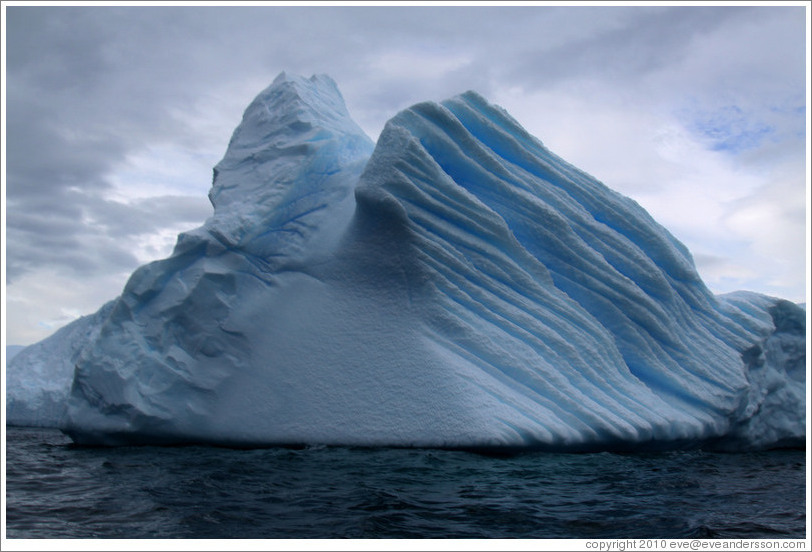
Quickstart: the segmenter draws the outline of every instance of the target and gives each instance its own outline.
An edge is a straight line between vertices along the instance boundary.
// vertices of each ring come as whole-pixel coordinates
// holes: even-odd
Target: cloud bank
[[[211,212],[206,196],[212,172],[248,102],[282,70],[300,74],[328,73],[337,81],[357,122],[374,140],[388,118],[417,101],[444,99],[472,88],[503,107],[556,153],[637,201],[688,246],[705,281],[716,292],[748,289],[805,301],[806,236],[807,8],[799,6],[641,7],[393,7],[389,6],[305,7],[51,7],[5,6],[6,74],[6,129],[5,228],[7,343],[28,345],[79,315],[89,313],[120,292],[129,273],[140,264],[169,255],[177,232],[200,225]]]

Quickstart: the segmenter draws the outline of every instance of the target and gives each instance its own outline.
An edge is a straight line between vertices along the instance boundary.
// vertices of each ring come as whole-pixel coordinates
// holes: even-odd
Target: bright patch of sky
[[[765,141],[775,136],[776,128],[747,116],[745,112],[737,106],[728,106],[721,109],[696,115],[691,126],[694,131],[698,133],[709,141],[711,149],[719,151],[725,151],[735,154],[758,147]]]
[[[212,175],[212,168],[218,161],[219,152],[202,152],[196,149],[180,147],[173,144],[164,144],[148,145],[144,149],[128,153],[122,163],[113,168],[107,179],[113,188],[106,194],[109,199],[126,203],[132,200],[167,195],[205,196],[211,183]]]

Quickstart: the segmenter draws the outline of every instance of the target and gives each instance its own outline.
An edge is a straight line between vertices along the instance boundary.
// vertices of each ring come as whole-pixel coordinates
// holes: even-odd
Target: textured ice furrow
[[[434,270],[441,272],[447,278],[453,278],[449,271],[466,272],[461,277],[466,280],[462,283],[455,279],[457,289],[467,289],[469,294],[480,287],[493,295],[478,299],[483,308],[498,312],[509,312],[513,310],[513,314],[505,315],[511,326],[505,326],[506,322],[502,321],[497,324],[503,330],[538,350],[556,366],[566,366],[573,365],[581,367],[581,375],[588,374],[596,392],[603,386],[602,393],[614,394],[619,391],[615,388],[616,383],[608,383],[605,379],[606,374],[599,376],[592,370],[587,362],[572,360],[580,357],[579,351],[572,343],[563,341],[560,335],[567,335],[570,340],[579,336],[580,328],[573,326],[564,329],[558,333],[549,333],[538,338],[542,341],[529,342],[525,333],[544,324],[537,312],[531,312],[530,307],[538,304],[540,298],[533,298],[517,293],[515,284],[511,286],[494,280],[484,265],[477,265],[468,269],[462,265],[452,269],[455,262],[470,263],[470,259],[465,256],[449,259],[450,252],[459,252],[461,233],[452,232],[457,240],[453,244],[445,241],[439,234],[443,229],[447,232],[452,229],[448,225],[436,224],[432,225],[426,218],[413,211],[410,216],[417,226],[427,228],[435,234],[421,242],[418,248],[422,253],[432,256],[432,252],[444,258],[432,264]],[[606,358],[606,351],[593,351],[596,357]],[[569,385],[583,387],[583,381],[568,381]],[[521,288],[524,293],[533,288],[526,285]],[[548,343],[558,343],[557,350],[550,347]],[[479,312],[478,316],[487,318],[489,313]],[[530,317],[522,321],[524,314]],[[629,410],[630,417],[637,418]],[[598,384],[593,383],[595,379],[599,380]],[[503,266],[513,261],[509,260]],[[566,371],[566,367],[559,370]],[[473,308],[469,302],[468,307]]]
[[[644,323],[647,312],[636,306],[633,301],[619,294],[614,294],[613,290],[598,280],[587,277],[582,277],[575,280],[568,280],[566,276],[559,276],[558,284],[569,294],[574,294],[581,290],[591,289],[606,290],[603,294],[591,294],[589,310],[594,313],[603,321],[605,326],[614,336],[627,362],[632,362],[632,358],[643,359],[652,368],[636,373],[645,381],[650,377],[656,377],[656,372],[661,372],[677,385],[682,381],[689,381],[694,378],[704,378],[702,373],[695,373],[687,368],[677,365],[663,366],[669,357],[660,355],[667,350],[678,350],[675,343],[679,338],[677,333],[639,331],[637,328]],[[644,358],[640,355],[645,351],[650,352]],[[686,347],[686,342],[682,342],[679,346]]]
[[[389,183],[388,188],[394,192],[402,190],[398,197],[409,198],[408,188],[412,187],[419,191],[419,202],[433,205],[434,209],[451,217],[464,219],[472,232],[479,235],[494,234],[498,235],[507,231],[506,223],[473,195],[450,181],[443,183],[443,179],[448,179],[447,175],[439,171],[436,163],[427,163],[422,155],[409,155],[414,162],[407,165],[394,167],[406,180]],[[416,142],[412,141],[410,145],[414,146]]]
[[[563,271],[581,270],[585,275],[591,275],[592,281],[601,282],[601,289],[610,294],[611,300],[620,300],[619,293],[636,285],[618,274],[614,278],[611,272],[607,273],[603,257],[588,247],[571,229],[570,225],[560,216],[559,211],[536,205],[533,196],[527,196],[503,201],[488,201],[489,204],[497,204],[496,208],[502,212],[503,216],[516,210],[501,205],[517,205],[527,210],[518,212],[518,216],[505,218],[514,222],[513,231],[526,246],[528,242],[544,243],[546,248],[553,248],[557,254],[540,256],[549,268],[556,268],[550,265],[560,259],[566,259],[566,263],[559,270]],[[664,317],[658,316],[663,313],[654,313],[639,323],[651,325],[652,331],[656,331]],[[657,307],[648,297],[635,294],[635,306],[631,312],[643,313],[636,305],[641,300],[647,302],[652,309]],[[535,235],[533,240],[521,240],[523,226],[531,227]],[[602,284],[608,277],[615,281],[615,285]],[[660,337],[667,337],[666,330],[660,330]],[[517,232],[514,224],[517,220],[521,222]],[[547,217],[538,217],[542,213],[547,213]],[[536,208],[532,210],[527,205],[532,205]]]
[[[744,343],[752,343],[753,334],[763,338],[773,330],[774,322],[767,309],[775,301],[768,297],[748,292],[734,292],[719,296],[720,310],[727,319],[734,322],[728,326],[731,330],[740,330],[735,334],[741,337]]]
[[[581,219],[570,223],[572,228],[591,249],[599,253],[610,266],[645,294],[653,299],[654,305],[660,307],[673,301],[675,292],[667,277],[662,270],[645,255],[642,250],[624,236],[608,230],[603,224],[593,220]]]
[[[433,333],[426,336],[443,349],[443,356],[450,352],[477,368],[476,372],[467,373],[471,381],[482,382],[485,374],[489,379],[487,388],[494,390],[489,392],[536,424],[540,418],[545,428],[552,433],[567,434],[572,431],[578,432],[585,431],[589,432],[590,428],[576,412],[553,400],[560,394],[568,402],[568,397],[563,395],[563,391],[552,386],[547,390],[506,374],[506,357],[495,355],[487,345],[496,345],[497,350],[502,350],[500,346],[492,342],[490,336],[478,330],[478,320],[468,307],[455,299],[450,291],[437,289],[438,294],[448,294],[448,300],[444,306],[442,315],[437,314],[439,322],[449,328],[448,336],[454,336],[451,340],[441,334]],[[519,351],[511,351],[508,355],[519,354]]]
[[[650,333],[635,331],[629,323],[623,323],[623,319],[630,320],[625,312],[610,300],[593,295],[592,301],[602,301],[601,310],[605,321],[606,329],[613,335],[631,372],[645,384],[659,392],[669,394],[689,405],[696,405],[705,403],[714,408],[723,406],[707,401],[700,401],[696,397],[706,394],[717,395],[717,389],[731,389],[730,384],[722,380],[708,378],[706,369],[697,374],[673,358],[678,349],[670,348],[659,342]],[[570,294],[579,287],[595,285],[595,282],[567,282],[562,278],[558,283]],[[693,366],[696,362],[689,356],[684,356]]]
[[[458,261],[471,266],[471,285],[475,285],[478,273],[496,281],[519,297],[517,304],[526,303],[531,306],[543,302],[549,302],[552,309],[558,307],[558,301],[548,301],[546,292],[542,292],[539,283],[547,284],[548,280],[539,278],[534,274],[541,270],[546,274],[546,270],[531,257],[527,256],[519,244],[508,237],[498,237],[483,235],[478,231],[472,232],[470,226],[452,224],[448,219],[436,214],[433,204],[418,203],[413,198],[406,200],[401,198],[402,204],[406,205],[411,219],[416,225],[416,230],[422,228],[430,233],[424,236],[425,242],[417,249],[437,247],[435,242],[440,242],[445,253],[455,252]],[[590,320],[581,316],[571,322],[580,327],[590,327]],[[492,246],[491,242],[500,242],[504,244],[499,247]],[[553,322],[560,318],[550,317]],[[598,326],[594,324],[594,329],[598,331]],[[533,273],[527,272],[529,267]]]
[[[447,303],[443,306],[451,315],[444,325],[451,324],[455,326],[455,340],[458,354],[467,353],[466,357],[479,359],[479,368],[500,381],[503,387],[511,388],[525,397],[529,402],[545,404],[552,408],[558,418],[564,419],[571,428],[594,439],[599,432],[605,435],[613,434],[617,438],[629,428],[617,415],[599,404],[595,395],[590,396],[583,390],[573,386],[566,374],[560,373],[550,365],[542,373],[533,343],[520,336],[512,333],[504,320],[493,314],[488,315],[481,312],[472,311],[471,302],[465,298],[463,290],[444,288],[440,292],[445,294],[463,310],[456,309]],[[510,351],[506,350],[504,341],[496,339],[501,333],[512,337]],[[520,369],[521,365],[537,367],[535,371]],[[494,331],[482,333],[483,323],[486,329],[490,324]],[[470,318],[473,324],[466,324],[465,320]]]
[[[420,253],[436,252],[445,258],[441,262],[450,268],[455,267],[464,272],[471,288],[478,287],[501,290],[513,298],[512,304],[528,314],[537,310],[539,304],[550,303],[550,307],[565,310],[555,301],[550,301],[547,295],[539,285],[538,280],[527,268],[533,269],[532,259],[525,258],[521,255],[513,255],[518,244],[500,250],[491,246],[476,236],[472,236],[463,229],[451,226],[431,216],[431,212],[423,211],[416,205],[410,216],[416,224],[416,230],[424,239],[417,248]],[[589,320],[579,316],[565,328],[559,325],[565,323],[563,317],[550,316],[550,321],[554,324],[559,324],[558,330],[563,336],[574,327],[589,328]],[[520,260],[524,260],[527,265],[520,264]]]
[[[489,250],[493,258],[501,258],[506,254],[512,255],[511,260],[520,266],[532,266],[534,279],[542,285],[552,285],[547,268],[526,252],[515,240],[501,217],[459,186],[444,173],[437,164],[415,155],[412,149],[415,143],[414,139],[405,138],[408,134],[402,128],[392,125],[381,138],[392,143],[386,151],[403,151],[409,162],[408,166],[421,166],[420,177],[409,181],[402,178],[410,175],[397,163],[391,163],[397,169],[391,178],[386,179],[385,188],[397,196],[397,201],[418,205],[431,212],[438,212],[437,218],[447,221],[446,232],[454,232],[456,227],[465,228],[466,232],[478,236],[482,243],[490,243],[499,244],[503,251]],[[488,214],[487,223],[481,225],[482,214],[474,221],[468,220],[460,211],[449,213],[446,206],[439,200],[434,198],[456,195],[461,198],[458,202],[467,201],[480,213]],[[575,311],[558,308],[558,301],[551,301],[548,307],[554,309],[559,317],[566,319]],[[598,325],[588,317],[581,316],[571,322],[589,327],[595,323],[593,330],[598,331]],[[533,289],[527,282],[519,281],[516,287],[521,288]],[[469,209],[465,208],[461,211],[467,214]],[[551,233],[551,239],[555,239],[555,233]],[[384,163],[391,161],[387,158]]]
[[[510,308],[517,308],[529,317],[524,320],[514,315],[506,321],[500,321],[496,326],[510,335],[523,341],[551,363],[552,369],[566,374],[574,368],[579,377],[565,382],[574,388],[591,389],[596,396],[604,396],[607,404],[611,405],[617,400],[615,411],[625,412],[625,416],[643,426],[647,424],[634,412],[645,411],[653,420],[663,420],[656,410],[669,410],[664,404],[650,396],[647,403],[642,402],[638,381],[626,371],[626,381],[611,374],[620,375],[619,366],[623,365],[622,359],[617,355],[617,367],[605,360],[612,357],[611,351],[601,350],[592,343],[578,343],[586,330],[583,326],[558,327],[555,331],[539,334],[539,328],[545,327],[545,322],[562,320],[560,316],[550,316],[546,321],[541,318],[541,311],[532,312],[527,305],[540,305],[537,299],[527,303],[521,300],[511,302],[507,296],[516,292],[511,286],[487,286],[490,281],[490,274],[480,265],[466,275],[464,281],[455,280],[454,288],[458,290],[465,289],[469,295],[478,286],[487,288],[483,293],[492,295],[465,304],[469,310],[476,311],[477,316],[484,319],[490,319],[491,314],[471,305],[482,305],[482,308],[497,312],[506,312],[506,308],[500,308],[499,304],[507,301]],[[436,250],[438,256],[447,255],[457,247],[436,236],[421,243],[419,249],[426,255]],[[447,279],[453,278],[450,260],[446,259],[430,264]],[[533,332],[534,339],[530,342],[523,332]],[[557,349],[551,346],[556,343],[560,344]],[[566,334],[568,342],[561,341]],[[519,329],[514,331],[512,325]]]
[[[541,225],[537,217],[534,221],[534,228],[542,232],[544,240],[551,240],[561,242],[561,236],[569,236],[570,241],[569,246],[563,245],[559,257],[578,262],[582,265],[583,270],[597,273],[599,269],[595,267],[599,260],[597,253],[592,251],[570,230],[569,226],[555,209],[543,209],[549,214]],[[500,201],[501,198],[494,193],[496,201],[487,201],[488,204],[498,203],[522,206],[535,203],[536,198],[528,195],[518,198]],[[460,157],[454,166],[470,166],[466,152],[456,148],[454,153]],[[451,175],[457,183],[465,179],[459,176],[454,170],[446,166],[445,171]],[[448,146],[442,155],[436,151],[428,152],[436,158],[443,156],[448,160],[448,150],[454,149]],[[480,183],[480,187],[484,187],[481,183],[487,180],[487,174],[478,174],[473,180]],[[522,214],[517,218],[527,220],[534,214],[538,214],[538,209],[533,213],[529,211]],[[618,282],[618,289],[625,291],[628,280]],[[644,322],[656,324],[660,323],[655,316]],[[592,258],[581,261],[580,254],[590,255]],[[514,191],[507,187],[507,193]],[[557,221],[561,222],[548,229]],[[663,331],[662,337],[666,334]]]
[[[451,298],[465,307],[478,317],[491,323],[496,329],[533,350],[553,362],[563,363],[561,359],[578,354],[569,343],[553,332],[540,336],[526,329],[529,327],[536,331],[540,331],[538,319],[529,319],[523,320],[512,304],[498,305],[501,300],[492,290],[480,288],[473,284],[470,276],[453,270],[444,260],[436,260],[427,251],[421,260],[435,273],[434,277],[445,285],[437,287]],[[571,379],[576,373],[573,365],[564,365],[553,377],[568,377],[567,385],[574,385]],[[513,310],[512,316],[505,314],[505,310]],[[562,380],[559,384],[565,384]]]
[[[434,180],[436,186],[436,177]]]
[[[681,244],[660,227],[641,209],[632,201],[606,188],[587,175],[567,164],[552,154],[537,140],[529,135],[515,123],[510,122],[475,94],[465,94],[459,99],[443,102],[455,115],[481,132],[472,132],[488,147],[499,153],[505,154],[507,159],[527,173],[543,180],[546,186],[536,188],[536,192],[563,212],[572,211],[568,204],[574,202],[580,207],[579,212],[571,212],[570,215],[588,215],[583,220],[592,219],[614,230],[632,244],[654,244],[653,248],[644,249],[646,256],[654,260],[655,273],[663,271],[657,266],[672,266],[674,262],[662,264],[658,258],[664,249],[675,249],[682,253],[674,259],[679,270],[675,273],[683,277],[688,274],[691,281],[699,280],[689,260],[690,256]],[[559,195],[551,195],[549,190],[562,189],[556,184],[563,181],[568,182],[566,192],[571,201],[561,203]],[[482,112],[492,121],[498,117],[501,124],[486,126],[482,123]],[[644,283],[648,270],[643,270],[632,278],[637,282]],[[663,240],[674,247],[662,248]],[[605,211],[609,203],[615,211]],[[473,109],[468,103],[473,103],[480,111]],[[521,142],[515,140],[517,136],[521,137]],[[574,220],[580,217],[570,216]]]
[[[629,317],[633,323],[649,332],[661,331],[653,337],[663,342],[667,348],[669,340],[686,334],[679,331],[679,325],[671,321],[665,314],[659,303],[653,300],[647,294],[635,292],[628,296],[628,301],[621,306],[624,313],[632,313],[633,317]],[[634,244],[628,243],[631,248],[626,250],[633,254],[632,258],[636,262],[642,261],[648,267],[639,274],[633,274],[636,283],[630,283],[627,278],[625,283],[621,280],[618,285],[611,286],[627,295],[630,290],[638,289],[636,281],[646,282],[646,274],[656,274],[662,271],[646,257],[641,257],[642,253]],[[600,243],[600,250],[598,254],[604,262],[600,262],[592,257],[588,262],[580,264],[588,269],[592,268],[593,272],[595,268],[606,269],[605,252],[616,255],[624,250],[615,243]],[[516,232],[517,236],[523,244],[531,247],[531,252],[538,253],[540,249],[533,245],[540,244],[548,245],[549,240],[534,240],[522,239],[522,232]],[[582,254],[573,256],[570,251],[565,251],[555,257],[567,259],[567,263],[562,271],[572,269],[572,259],[578,260],[586,257]],[[571,217],[585,213],[590,214],[585,209],[573,211],[564,204],[557,203],[556,211],[565,214],[570,213]],[[482,132],[478,135],[475,128],[473,133],[476,137],[485,141],[489,145],[493,144],[493,133],[482,131],[483,125],[475,125]],[[498,210],[501,205],[516,206],[534,205],[532,200],[527,202],[508,201],[495,203]],[[519,213],[519,217],[505,217],[513,227],[510,221],[521,221],[531,221],[536,222],[528,213]],[[557,274],[554,265],[555,259],[551,260],[549,256],[538,255],[553,271],[553,275]],[[573,228],[582,230],[583,226],[576,217],[573,224],[572,218],[569,226],[563,226],[564,231]],[[460,111],[467,111],[459,108],[464,102],[453,100],[445,103],[449,108],[451,103],[457,107],[455,111],[459,115]],[[539,196],[547,196],[546,192],[551,187],[545,187],[537,188]],[[604,230],[603,234],[611,239],[616,234]],[[607,279],[607,273],[602,269],[599,275],[601,279]],[[658,330],[660,319],[667,325],[663,330]],[[681,339],[683,347],[690,347],[693,343],[687,343],[685,338]],[[586,287],[589,293],[595,292],[596,288],[591,285]],[[480,122],[479,118],[469,116],[467,122],[475,121]],[[504,136],[503,142],[507,143],[511,140],[511,136]],[[618,302],[618,296],[609,297],[610,301]],[[538,225],[530,223],[530,228],[539,229]],[[662,278],[657,284],[661,290],[663,283]],[[515,159],[515,151],[508,156]],[[644,307],[652,311],[650,315],[645,311]],[[591,210],[595,211],[594,205],[590,205]],[[621,235],[627,243],[628,241],[625,236]],[[475,160],[482,156],[473,156]],[[699,369],[698,372],[702,375],[703,370]],[[601,186],[596,181],[593,185]],[[495,204],[487,200],[488,204]],[[449,166],[458,166],[453,163]],[[719,344],[714,344],[717,349]],[[498,152],[504,154],[504,150]],[[469,115],[472,110],[468,109]],[[522,158],[522,162],[526,161]]]
[[[649,244],[655,246],[644,250],[657,264],[689,279],[694,282],[699,281],[686,248],[664,229],[658,225],[633,201],[607,188],[582,171],[567,163],[548,150],[536,139],[528,134],[511,118],[474,93],[467,93],[457,98],[447,101],[443,104],[468,125],[482,127],[481,133],[473,133],[506,159],[541,179],[548,185],[561,188],[558,183],[566,182],[566,193],[597,221],[602,222],[634,243]],[[500,122],[486,127],[482,126],[483,113],[485,119]],[[662,248],[663,240],[672,247]],[[606,211],[606,205],[612,205],[612,211]]]
[[[572,229],[570,221],[564,217],[569,209],[564,203],[548,208],[539,203],[538,195],[523,193],[521,188],[514,186],[494,185],[493,175],[497,165],[503,168],[496,159],[480,150],[474,156],[468,151],[463,151],[458,142],[435,144],[428,151],[454,180],[484,199],[486,204],[496,208],[509,224],[519,240],[526,246],[542,242],[546,248],[531,247],[530,251],[547,263],[549,255],[540,256],[553,244],[558,244],[552,260],[567,259],[566,270],[577,268],[595,276],[594,281],[615,280],[615,285],[602,288],[624,291],[637,288],[637,284],[608,266],[603,255],[589,247]],[[641,302],[656,311],[658,306],[647,294],[635,293],[628,299],[635,312],[645,317],[635,321],[655,332],[665,318],[662,312],[655,312],[649,315],[636,306]],[[463,129],[448,130],[454,128],[453,122],[443,121],[430,121],[436,127],[431,135],[436,142],[438,136],[447,135],[452,138],[462,136],[471,148],[477,147]],[[470,176],[471,167],[483,158],[488,160],[493,167],[483,168],[483,172]],[[436,118],[443,114],[439,106],[431,111],[422,103],[419,112],[424,117],[428,111]],[[666,340],[669,332],[661,330],[660,337]],[[504,176],[510,178],[510,171],[503,171]],[[509,184],[515,184],[519,180],[511,178]],[[618,291],[614,291],[613,300],[617,300]],[[514,212],[518,216],[505,216]],[[485,173],[490,168],[493,174]],[[651,269],[656,272],[656,266]]]
[[[519,364],[531,369],[541,370],[541,366],[548,366],[544,371],[545,377],[552,374],[554,384],[552,398],[546,394],[547,387],[535,387],[535,391],[551,401],[558,415],[572,422],[572,417],[593,427],[603,427],[604,421],[622,413],[625,422],[636,424],[638,434],[632,440],[692,438],[700,438],[704,428],[718,426],[718,421],[695,410],[696,402],[686,409],[684,403],[676,409],[660,401],[642,402],[646,393],[639,387],[635,389],[628,386],[614,386],[610,381],[604,386],[597,385],[593,387],[575,379],[567,379],[563,382],[555,380],[561,375],[566,376],[567,371],[563,367],[575,364],[572,359],[551,359],[549,365],[539,363],[538,359],[530,355]],[[468,345],[458,345],[476,356],[483,358],[488,365],[479,364],[491,374],[495,368],[504,371],[503,367],[513,355],[505,352],[514,350],[515,344],[509,345],[502,339],[495,341],[485,340],[481,335],[483,320],[490,322],[490,316],[477,311],[471,324],[472,337]],[[463,312],[446,308],[455,315],[438,320],[437,327],[458,342],[465,342],[449,328],[467,318]],[[557,394],[558,386],[577,397],[579,401],[571,402]],[[508,377],[501,380],[507,385],[512,380],[524,381],[514,372],[505,372]],[[612,433],[614,440],[631,438],[614,428]],[[473,310],[470,302],[456,300],[459,305],[469,311]],[[680,433],[673,428],[680,423],[692,428]],[[497,330],[505,330],[504,322],[496,321],[495,326]],[[586,416],[590,411],[598,415],[601,421]],[[580,390],[591,391],[592,395],[585,399]],[[616,393],[625,393],[629,395],[617,397]],[[499,351],[496,357],[491,356],[494,350]],[[568,415],[562,413],[562,408],[567,409]],[[625,402],[621,407],[615,400]],[[538,341],[527,343],[532,347]],[[444,288],[444,292],[457,299]],[[533,352],[540,353],[540,347]],[[609,438],[608,432],[602,437]]]

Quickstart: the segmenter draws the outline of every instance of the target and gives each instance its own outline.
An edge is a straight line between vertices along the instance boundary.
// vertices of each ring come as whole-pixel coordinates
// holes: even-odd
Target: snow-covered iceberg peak
[[[352,192],[354,181],[333,177],[347,167],[364,163],[375,145],[350,117],[338,88],[329,76],[315,75],[308,79],[282,73],[250,103],[232,137],[225,156],[216,166],[209,197],[215,209],[213,218],[207,223],[208,230],[224,242],[264,257],[290,255],[301,252],[307,242],[316,242],[323,248],[348,220],[353,210]]]

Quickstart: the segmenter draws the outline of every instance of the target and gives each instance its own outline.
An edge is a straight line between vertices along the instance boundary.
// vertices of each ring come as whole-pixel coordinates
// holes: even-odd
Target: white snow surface
[[[207,442],[237,446],[310,444],[471,448],[502,447],[578,450],[712,446],[733,450],[800,445],[805,439],[805,312],[790,302],[746,292],[716,298],[702,283],[687,249],[637,205],[551,153],[505,112],[471,91],[441,103],[420,103],[390,119],[375,146],[351,120],[333,80],[321,75],[308,79],[282,74],[251,103],[216,169],[210,197],[216,212],[201,228],[181,235],[171,257],[136,270],[106,321],[79,356],[65,417],[59,426],[78,443],[99,444]]]

